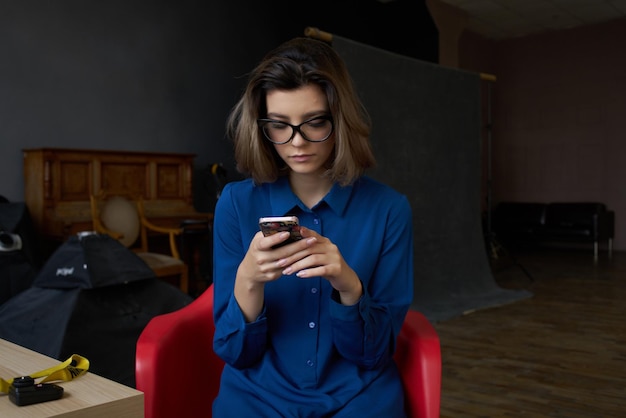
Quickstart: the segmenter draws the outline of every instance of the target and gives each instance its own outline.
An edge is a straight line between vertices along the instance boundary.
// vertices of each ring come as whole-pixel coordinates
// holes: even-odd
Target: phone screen
[[[275,246],[275,248],[288,244],[301,239],[299,220],[296,216],[286,216],[282,217],[264,217],[259,219],[259,225],[262,232],[265,236],[269,236],[279,232],[287,231],[290,232],[290,237],[285,241]]]

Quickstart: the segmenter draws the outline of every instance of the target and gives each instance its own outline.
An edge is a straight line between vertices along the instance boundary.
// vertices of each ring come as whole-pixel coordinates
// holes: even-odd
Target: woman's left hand
[[[320,276],[329,281],[333,288],[339,292],[342,304],[347,305],[352,305],[358,302],[363,293],[362,284],[356,273],[345,261],[337,246],[327,238],[305,227],[301,227],[301,233],[304,239],[315,237],[316,242],[298,253],[293,255],[294,258],[299,260],[290,265],[290,257],[285,259],[279,260],[279,265],[284,265],[288,266],[282,273],[286,275],[295,273],[298,278],[306,278]]]

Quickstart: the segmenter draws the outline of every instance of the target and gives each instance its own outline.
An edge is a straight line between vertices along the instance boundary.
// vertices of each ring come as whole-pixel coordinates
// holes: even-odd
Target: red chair
[[[213,285],[189,305],[177,311],[155,317],[149,322],[138,339],[136,350],[136,387],[144,393],[145,407],[145,418],[198,417],[211,417],[211,405],[218,392],[221,373],[224,363],[212,350],[214,329],[213,320]],[[400,370],[405,390],[406,408],[409,417],[430,418],[439,418],[441,381],[441,355],[438,335],[426,317],[417,311],[409,311],[398,339],[398,345],[394,357]]]

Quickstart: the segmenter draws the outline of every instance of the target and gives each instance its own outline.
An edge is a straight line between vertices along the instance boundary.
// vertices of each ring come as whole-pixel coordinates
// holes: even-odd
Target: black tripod
[[[513,264],[521,269],[531,282],[534,282],[534,278],[522,264],[518,262],[514,255],[503,246],[498,240],[492,226],[492,208],[493,204],[492,199],[492,118],[492,82],[496,80],[494,76],[481,75],[482,79],[487,80],[487,122],[486,126],[487,140],[487,194],[486,198],[487,202],[486,218],[485,243],[489,256],[491,260],[497,260],[502,256],[511,260]]]

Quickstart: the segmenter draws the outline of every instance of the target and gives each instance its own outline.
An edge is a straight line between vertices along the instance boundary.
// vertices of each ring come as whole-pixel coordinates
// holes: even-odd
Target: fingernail
[[[288,275],[292,273],[292,268],[290,267],[287,268],[282,271],[283,276],[284,275]]]

